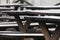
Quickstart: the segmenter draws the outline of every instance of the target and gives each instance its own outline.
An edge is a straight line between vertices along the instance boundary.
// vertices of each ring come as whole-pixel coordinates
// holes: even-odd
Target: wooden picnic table
[[[1,11],[2,13],[6,13],[11,15],[15,17],[15,19],[17,22],[21,32],[26,32],[27,27],[29,26],[32,20],[33,21],[36,20],[34,21],[39,21],[40,26],[42,29],[42,31],[46,40],[57,40],[59,36],[60,32],[59,34],[59,27],[57,27],[55,31],[52,35],[53,36],[50,35],[45,24],[47,22],[59,23],[58,24],[59,26],[60,20],[59,22],[60,18],[59,16],[50,17],[52,16],[43,16],[37,17],[39,16],[35,17],[30,17],[30,16],[25,18],[27,19],[26,25],[23,26],[21,21],[19,15],[23,13],[23,14],[27,13],[26,14],[35,14],[38,15],[38,14],[42,15],[40,14],[49,15],[47,14],[52,15],[60,15],[60,10],[43,10],[35,11],[31,10],[33,11]],[[26,30],[25,28],[26,26]],[[34,16],[35,16],[36,15],[34,15]],[[30,20],[31,20],[31,21],[30,21]]]
[[[25,29],[25,26],[27,27],[27,26],[29,26],[29,25],[27,25],[27,23],[29,24],[29,22],[26,23],[26,25],[25,24],[24,29],[23,29],[23,25],[20,18],[19,15],[34,15],[35,16],[35,15],[40,15],[43,14],[43,15],[60,15],[60,10],[39,10],[39,11],[34,11],[33,9],[32,11],[27,11],[26,9],[25,11],[1,11],[1,13],[7,13],[7,14],[14,16],[16,21],[17,21],[19,28],[22,28],[20,29],[21,32],[22,30],[25,31],[24,29]],[[56,17],[56,18],[59,18],[59,17]]]
[[[58,39],[60,35],[59,36],[60,32],[59,29],[60,31],[60,26],[59,28],[60,24],[60,17],[52,16],[54,17],[48,16],[38,16],[40,17],[36,16],[29,16],[24,18],[27,20],[30,20],[32,22],[33,21],[38,22],[40,27],[42,30],[41,30],[44,35],[45,39],[48,40],[58,40]],[[55,31],[53,33],[51,37],[51,33],[50,35],[48,28],[46,26],[47,21],[49,23],[51,23],[52,22],[57,24],[58,22],[58,26],[57,26]]]

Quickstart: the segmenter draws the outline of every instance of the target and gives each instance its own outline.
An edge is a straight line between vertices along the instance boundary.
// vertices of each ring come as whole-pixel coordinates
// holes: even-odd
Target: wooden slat
[[[18,15],[36,15],[40,14],[41,15],[60,15],[60,10],[36,10],[38,11],[34,10],[29,10],[31,11],[26,10],[24,11],[2,11],[2,13],[12,14],[11,15],[13,14]]]
[[[30,14],[34,14],[39,15],[37,14],[44,15],[60,15],[60,10],[59,9],[53,10],[54,9],[50,10],[28,10],[30,11],[26,10],[26,13]]]
[[[35,16],[28,16],[24,18],[28,20],[30,19],[32,21],[40,21],[53,23],[59,23],[60,21],[60,17],[52,16],[54,17],[50,16],[39,16],[41,17]]]
[[[1,13],[6,13],[10,15],[20,15],[20,14],[24,15],[25,11],[1,11]]]
[[[23,6],[25,4],[0,4],[0,7],[12,6]]]
[[[46,23],[47,28],[56,28],[56,26],[57,24],[54,23]],[[33,23],[31,23],[30,27],[36,27],[36,26],[39,27],[39,24],[33,22]],[[31,21],[32,22],[32,21]]]
[[[28,9],[37,10],[35,9],[41,10],[52,9],[60,9],[60,6],[23,6],[24,8]]]
[[[0,35],[4,35],[7,36],[5,35],[12,36],[43,36],[43,34],[39,33],[41,34],[31,33],[23,33],[16,31],[12,32],[14,31],[0,31]]]

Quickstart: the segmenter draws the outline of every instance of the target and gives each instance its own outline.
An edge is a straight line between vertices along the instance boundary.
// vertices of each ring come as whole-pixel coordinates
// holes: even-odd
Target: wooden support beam
[[[15,16],[15,20],[16,20],[19,27],[18,26],[19,30],[19,31],[24,32],[22,21],[21,21],[19,16],[15,15],[14,18]]]
[[[30,27],[30,20],[27,20],[23,28],[24,28],[25,31],[23,32],[27,32],[28,30],[29,25]],[[23,40],[29,40],[29,38],[23,37]]]
[[[59,28],[60,25],[59,25],[55,28],[57,29],[53,32],[52,36],[53,34],[52,39],[54,40],[58,40],[60,35],[60,26]]]
[[[44,35],[45,39],[47,40],[51,40],[49,33],[46,27],[46,24],[43,22],[38,23],[40,24],[40,28],[43,30],[41,30]]]
[[[29,25],[30,26],[31,21],[29,20],[27,20],[24,26],[25,32],[29,31],[28,30]]]

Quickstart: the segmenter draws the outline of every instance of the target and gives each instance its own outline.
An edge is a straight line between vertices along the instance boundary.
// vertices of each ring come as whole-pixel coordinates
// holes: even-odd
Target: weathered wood
[[[11,16],[16,15],[28,15],[32,16],[35,15],[35,16],[37,15],[30,13],[25,12],[27,11],[1,11],[1,13],[5,13],[9,15],[13,15]]]
[[[35,9],[42,10],[53,9],[60,9],[60,6],[23,6],[24,8],[28,9],[37,10]]]
[[[56,28],[56,25],[58,24],[52,23],[46,23],[47,28]],[[35,25],[30,25],[30,27],[39,26],[39,24],[33,24]],[[35,22],[30,21],[33,23]]]
[[[60,10],[59,9],[55,10],[54,9],[52,10],[35,10],[37,11],[33,10],[27,11],[25,12],[29,14],[34,14],[39,15],[37,14],[44,15],[54,15],[59,16],[60,14]]]
[[[52,36],[53,34],[52,39],[54,40],[58,40],[60,36],[60,25],[59,25],[55,28],[57,29],[53,32]]]
[[[28,20],[31,19],[31,21],[36,21],[34,22],[39,21],[37,22],[41,21],[39,22],[44,22],[48,23],[46,22],[51,23],[60,23],[60,17],[56,16],[38,16],[40,17],[36,16],[28,16],[24,18]]]
[[[25,4],[0,4],[0,7],[4,7],[11,6],[23,6]]]
[[[52,36],[50,35],[45,23],[46,20],[48,21],[51,21],[49,17],[49,20],[46,19],[46,20],[44,20],[46,17],[43,19],[41,17],[31,17],[31,16],[30,17],[26,17],[27,20],[29,20],[30,19],[31,21],[35,20],[35,22],[37,22],[40,23],[40,28],[42,29],[42,32],[43,33],[46,40],[58,40],[59,37],[60,36],[60,27],[59,27],[60,25],[59,22],[57,21],[58,20],[58,18],[57,19],[53,18],[54,20],[53,21],[56,20],[56,22],[58,22],[59,25],[58,25],[56,29],[55,32],[53,32]],[[41,21],[42,19],[43,21]],[[40,20],[38,21],[38,20]],[[60,20],[60,19],[59,20]],[[40,21],[40,22],[39,22]]]
[[[48,30],[45,23],[43,22],[38,23],[40,24],[40,28],[43,30],[41,30],[44,35],[45,39],[47,40],[51,40]]]
[[[20,32],[24,32],[22,21],[21,21],[19,16],[14,16],[17,23],[19,27],[18,27],[20,31]]]
[[[11,36],[19,36],[17,37],[21,36],[22,38],[22,36],[27,37],[25,36],[29,37],[27,36],[33,36],[31,37],[36,36],[34,37],[39,36],[44,36],[44,34],[40,33],[41,34],[36,33],[38,34],[32,33],[23,33],[16,31],[12,32],[14,31],[0,31],[0,35],[4,35],[8,36],[6,35]]]
[[[32,21],[28,20],[27,20],[24,26],[25,32],[27,32],[29,25],[30,27],[30,22]]]
[[[0,7],[0,11],[5,11],[14,10],[14,8],[6,8],[2,7],[1,9]]]

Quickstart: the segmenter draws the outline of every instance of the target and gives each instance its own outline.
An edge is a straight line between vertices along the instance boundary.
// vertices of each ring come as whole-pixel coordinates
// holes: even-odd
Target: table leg
[[[60,35],[60,26],[59,28],[60,25],[59,25],[55,28],[57,29],[53,32],[52,37],[53,40],[58,40]]]
[[[14,16],[16,21],[17,21],[17,23],[19,27],[18,27],[20,31],[20,32],[24,32],[23,25],[23,24],[19,16]]]
[[[24,25],[24,29],[26,33],[28,30],[29,25],[30,27],[30,22],[32,21],[29,20],[28,19]],[[23,40],[30,40],[30,38],[24,37]]]
[[[30,26],[31,21],[29,20],[27,20],[24,26],[25,32],[29,31],[28,30],[29,25]]]
[[[51,40],[51,38],[48,31],[46,27],[46,24],[44,22],[40,22],[39,24],[42,30],[41,30],[44,35],[45,39],[47,40]]]

